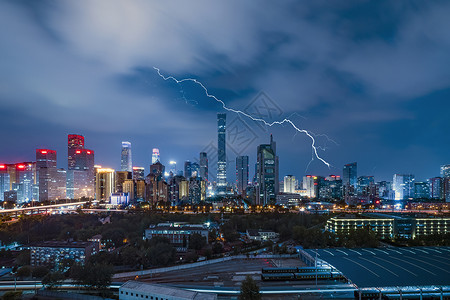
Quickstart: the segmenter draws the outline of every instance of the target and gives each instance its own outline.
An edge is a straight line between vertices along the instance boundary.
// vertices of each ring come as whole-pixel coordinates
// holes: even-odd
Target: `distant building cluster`
[[[376,182],[374,176],[358,176],[357,162],[344,165],[341,175],[320,176],[316,175],[304,175],[301,181],[293,175],[286,175],[280,182],[279,165],[276,144],[271,134],[269,144],[262,144],[256,147],[256,160],[254,176],[251,181],[249,170],[249,155],[238,155],[236,159],[236,182],[232,184],[227,179],[226,132],[226,113],[218,113],[217,118],[217,149],[213,149],[214,153],[201,152],[195,161],[185,161],[178,170],[176,161],[170,161],[168,169],[162,164],[159,148],[153,148],[151,154],[151,165],[147,174],[144,167],[133,165],[131,141],[122,141],[120,171],[94,164],[94,151],[86,148],[84,136],[77,134],[68,134],[67,154],[68,164],[67,169],[57,168],[57,151],[49,149],[36,149],[35,161],[6,164],[0,164],[0,200],[20,204],[32,201],[44,202],[65,199],[93,199],[115,206],[124,206],[144,200],[153,206],[201,205],[208,199],[217,199],[216,197],[240,199],[240,204],[261,206],[278,204],[288,207],[299,206],[303,201],[313,199],[324,201],[344,200],[348,205],[380,205],[384,201],[406,201],[413,200],[450,201],[450,165],[441,165],[441,174],[426,181],[416,181],[414,174],[394,174],[392,180]],[[213,179],[209,171],[209,156],[217,157],[217,176]]]

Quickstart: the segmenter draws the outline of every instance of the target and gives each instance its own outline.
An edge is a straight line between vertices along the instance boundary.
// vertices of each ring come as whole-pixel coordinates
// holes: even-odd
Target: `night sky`
[[[96,164],[119,169],[121,140],[132,142],[133,165],[149,168],[152,147],[160,148],[162,164],[175,159],[179,168],[185,160],[195,161],[202,150],[208,151],[211,170],[216,165],[217,126],[216,113],[225,111],[197,85],[191,82],[179,85],[172,81],[164,81],[152,67],[158,67],[165,76],[197,79],[230,107],[273,121],[289,117],[297,126],[315,133],[320,156],[332,165],[330,169],[317,159],[312,162],[311,139],[287,126],[268,127],[228,112],[228,180],[234,180],[236,154],[250,155],[250,176],[253,176],[257,144],[268,143],[273,133],[280,159],[280,176],[314,174],[318,175],[341,174],[343,164],[358,161],[358,175],[375,175],[376,180],[392,180],[393,173],[414,173],[418,181],[439,175],[439,166],[450,162],[450,1],[133,1],[0,1],[0,2],[0,162],[9,163],[34,160],[36,147],[58,150],[58,167],[67,168],[67,133],[77,133],[85,135],[87,148],[95,150]]]

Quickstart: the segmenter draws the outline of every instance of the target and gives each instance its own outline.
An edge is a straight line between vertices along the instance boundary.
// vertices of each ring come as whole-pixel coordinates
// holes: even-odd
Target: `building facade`
[[[227,185],[227,171],[226,148],[226,114],[224,113],[217,114],[218,130],[218,152],[217,175],[217,194],[222,195],[226,193]]]
[[[276,144],[273,139],[273,136],[271,135],[269,144],[263,144],[258,146],[257,151],[257,204],[260,205],[274,204],[276,201],[276,196],[279,191],[279,160],[276,154]]]
[[[121,171],[133,172],[132,171],[132,159],[131,142],[125,141],[122,142],[121,159]]]
[[[245,197],[249,181],[249,157],[247,156],[237,156],[236,159],[236,179],[237,189],[239,194],[244,196]]]

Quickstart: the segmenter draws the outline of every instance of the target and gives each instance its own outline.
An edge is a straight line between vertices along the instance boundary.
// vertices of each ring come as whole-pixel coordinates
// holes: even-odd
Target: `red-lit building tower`
[[[73,134],[69,134],[68,137],[68,170],[72,170],[75,169],[76,163],[75,157],[74,156],[76,151],[82,149],[84,149],[84,137],[81,135]]]
[[[54,200],[56,198],[57,188],[56,181],[57,173],[56,160],[57,156],[56,151],[47,149],[36,149],[36,167],[38,175],[39,195],[39,202],[50,200]]]

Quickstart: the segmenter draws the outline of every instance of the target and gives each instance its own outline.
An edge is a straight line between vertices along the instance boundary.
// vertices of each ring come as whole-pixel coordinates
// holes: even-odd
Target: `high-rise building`
[[[414,198],[417,199],[428,199],[430,195],[430,191],[429,186],[427,182],[414,182]]]
[[[227,175],[226,170],[227,172],[226,151],[226,114],[224,113],[217,114],[218,128],[218,153],[217,176],[217,192],[220,196],[226,193],[227,185]]]
[[[246,196],[246,190],[248,186],[249,178],[249,157],[247,156],[237,156],[236,159],[236,182],[238,191],[240,195]]]
[[[271,135],[269,144],[263,144],[258,146],[257,151],[257,194],[256,196],[257,204],[261,205],[274,204],[276,201],[276,196],[279,191],[279,160],[276,154],[276,144],[273,140],[273,136]]]
[[[133,167],[133,179],[136,180],[145,180],[145,168],[143,167]]]
[[[75,169],[76,163],[74,156],[76,150],[84,149],[84,137],[81,135],[73,134],[69,134],[68,137],[68,170],[70,170]]]
[[[163,165],[158,161],[156,163],[151,165],[150,168],[150,174],[158,176],[163,176],[165,172],[165,166]]]
[[[192,177],[192,163],[189,161],[185,161],[184,166],[184,176],[186,179],[190,179],[188,178]]]
[[[39,201],[55,200],[57,195],[57,183],[56,185],[57,169],[56,162],[57,156],[56,151],[47,149],[36,149],[36,166],[38,174],[39,194]]]
[[[191,164],[191,176],[194,177],[200,177],[200,167],[198,163],[194,162],[192,163]]]
[[[4,194],[5,192],[10,190],[10,176],[8,172],[7,165],[3,164],[0,164],[0,201],[4,201]]]
[[[158,148],[153,148],[152,153],[152,164],[155,164],[156,162],[160,162],[160,153]]]
[[[132,173],[127,171],[116,171],[115,176],[115,193],[124,193],[123,186],[124,182],[127,180],[131,180],[132,178]]]
[[[448,165],[442,165],[441,167],[442,187],[442,195],[443,199],[447,202],[450,202],[450,164],[446,164]]]
[[[94,151],[89,149],[85,149],[85,141],[83,135],[72,134],[68,134],[68,170],[66,173],[66,197],[72,199],[78,199],[82,197],[94,198],[95,190],[95,180],[94,157]]]
[[[414,198],[414,185],[415,179],[414,175],[410,174],[394,174],[393,179],[393,183],[392,187],[395,194],[395,200],[405,200],[410,198]]]
[[[175,176],[179,174],[177,174],[176,161],[173,161],[173,160],[169,162],[170,168],[169,172],[170,172]]]
[[[343,185],[349,187],[347,186],[352,186],[356,191],[357,185],[357,164],[358,163],[354,162],[352,163],[351,163],[344,165],[343,172],[343,178],[342,176],[343,181]]]
[[[306,192],[306,196],[309,198],[315,198],[319,197],[319,183],[320,177],[318,176],[311,175],[307,175],[303,177],[303,183],[302,181],[303,188]]]
[[[200,152],[200,161],[199,159],[200,165],[200,177],[207,182],[208,182],[208,162],[207,153],[205,152]]]
[[[288,175],[284,177],[284,183],[283,187],[284,193],[295,193],[298,183],[294,175]]]
[[[55,197],[56,200],[66,199],[67,197],[67,188],[66,184],[67,180],[67,173],[65,169],[57,169],[56,171],[55,184],[56,188]]]
[[[98,170],[97,168],[96,179],[96,191],[95,196],[97,201],[98,200],[109,201],[110,197],[114,192],[115,186],[115,181],[114,174],[115,176],[115,171],[114,169],[106,168],[99,168]]]
[[[121,171],[125,171],[132,172],[132,160],[131,143],[127,141],[123,141],[122,143],[121,160]]]
[[[433,177],[435,178],[431,178],[428,180],[428,184],[430,192],[430,193],[429,197],[432,199],[443,199],[443,181],[441,177]]]

